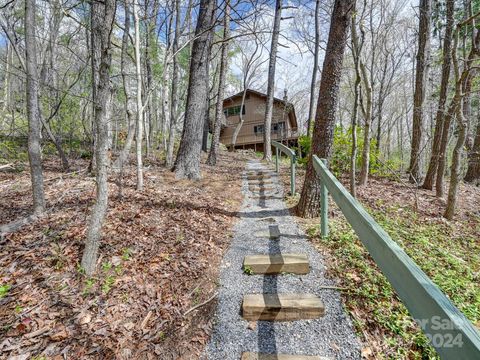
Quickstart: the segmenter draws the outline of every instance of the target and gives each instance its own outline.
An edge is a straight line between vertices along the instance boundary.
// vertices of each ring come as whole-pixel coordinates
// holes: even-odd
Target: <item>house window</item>
[[[239,115],[241,106],[235,106],[233,107],[232,107],[224,109],[224,113],[226,117]],[[245,105],[243,105],[242,110],[242,115],[245,115]]]
[[[278,122],[280,123],[275,123],[271,125],[272,133],[284,132],[285,128],[285,122]]]
[[[271,124],[271,133],[285,132],[285,122],[278,122],[280,123],[275,123]],[[254,127],[254,132],[256,135],[263,134],[264,132],[264,125],[257,125],[255,126]]]
[[[254,127],[254,131],[255,135],[263,134],[264,132],[264,125],[257,125],[255,126]]]

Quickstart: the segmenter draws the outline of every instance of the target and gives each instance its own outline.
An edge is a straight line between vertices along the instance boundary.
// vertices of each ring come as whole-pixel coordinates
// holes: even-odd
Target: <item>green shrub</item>
[[[4,159],[6,163],[13,161],[17,161],[24,162],[28,161],[28,155],[26,145],[26,139],[24,143],[24,141],[14,138],[10,139],[2,138],[0,142],[0,159]]]
[[[294,150],[296,150],[297,154],[299,149],[300,149],[302,156],[302,157],[298,159],[298,164],[305,166],[307,162],[308,158],[308,154],[310,153],[311,147],[311,138],[305,135],[301,135],[298,139],[298,147]]]
[[[336,126],[334,132],[334,140],[332,160],[331,159],[330,167],[332,171],[337,177],[350,171],[350,162],[352,147],[352,127],[348,127],[345,132],[340,126]],[[357,149],[356,168],[360,169],[362,163],[363,135],[363,127],[356,127],[357,137]],[[376,151],[376,139],[371,139],[370,146],[370,169],[374,168],[378,169],[381,165],[378,161],[378,155]]]

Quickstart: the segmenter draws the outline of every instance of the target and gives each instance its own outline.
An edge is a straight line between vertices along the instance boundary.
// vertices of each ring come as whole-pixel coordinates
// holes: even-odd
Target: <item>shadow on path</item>
[[[266,353],[274,355],[271,359],[278,359],[275,334],[274,321],[258,321],[258,349],[260,353]],[[263,286],[264,302],[268,301],[264,296],[268,294],[268,299],[270,304],[274,305],[277,310],[277,314],[280,310],[280,301],[278,297],[278,275],[264,275]],[[275,239],[269,238],[269,250],[268,254],[271,256],[277,254],[281,254],[280,244],[278,238]],[[270,225],[269,230],[271,235],[278,233],[278,225]],[[268,314],[272,314],[271,310]]]

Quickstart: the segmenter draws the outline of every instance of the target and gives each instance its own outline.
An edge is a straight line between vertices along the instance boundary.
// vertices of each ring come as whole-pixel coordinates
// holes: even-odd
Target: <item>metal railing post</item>
[[[327,237],[328,235],[328,191],[326,186],[324,182],[322,180],[320,183],[321,211],[321,236],[323,237]],[[321,159],[321,160],[325,165],[327,164],[326,159]]]
[[[291,195],[294,196],[295,196],[295,166],[296,158],[294,154],[290,159],[291,159]]]
[[[279,155],[279,151],[278,147],[275,146],[276,156],[276,172],[279,173],[279,158],[278,160]]]

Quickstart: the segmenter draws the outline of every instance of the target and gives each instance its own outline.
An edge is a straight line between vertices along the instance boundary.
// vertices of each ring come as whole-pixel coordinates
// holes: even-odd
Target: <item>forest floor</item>
[[[358,188],[357,197],[375,219],[469,319],[480,330],[480,232],[480,187],[463,184],[459,188],[457,214],[453,221],[447,221],[442,216],[445,206],[444,202],[436,198],[434,192],[416,188],[407,181],[394,181],[384,178],[372,177],[366,187]],[[371,359],[438,359],[438,355],[428,342],[390,285],[353,231],[341,212],[330,198],[329,226],[331,235],[323,240],[319,235],[319,219],[296,219],[310,236],[311,241],[326,258],[330,276],[339,280],[339,286],[349,289],[341,294],[358,334],[364,343],[362,353],[363,357]],[[282,166],[282,179],[286,190],[290,188],[289,168],[285,162]],[[301,192],[305,171],[300,168],[296,180],[297,192]],[[286,198],[292,213],[299,196]],[[348,184],[348,179],[340,179],[344,184]]]
[[[45,164],[45,190],[48,208],[46,216],[14,233],[7,235],[0,240],[0,358],[23,359],[197,359],[207,341],[212,327],[211,315],[216,306],[214,300],[185,316],[186,311],[210,298],[216,292],[219,263],[231,239],[231,230],[242,201],[241,174],[246,163],[243,155],[222,153],[217,168],[202,165],[203,180],[196,182],[178,180],[157,161],[146,161],[145,190],[135,191],[135,167],[127,167],[122,199],[118,198],[114,176],[110,180],[110,200],[100,252],[99,269],[94,277],[88,278],[82,273],[79,264],[84,244],[87,220],[95,195],[94,178],[86,175],[87,161],[74,160],[72,169],[81,171],[73,174],[62,174],[57,159],[46,159]],[[3,224],[29,214],[31,204],[30,179],[27,166],[23,172],[0,172],[0,219]]]

